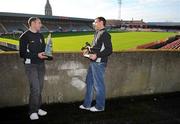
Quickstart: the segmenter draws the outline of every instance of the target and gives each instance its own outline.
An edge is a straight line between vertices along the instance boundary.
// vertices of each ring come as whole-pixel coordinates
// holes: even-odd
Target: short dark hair
[[[99,19],[97,20],[102,21],[104,26],[106,26],[106,19],[103,17],[98,17],[95,19]]]
[[[30,17],[28,20],[28,25],[31,26],[32,22],[35,22],[37,20],[41,20],[37,17]]]

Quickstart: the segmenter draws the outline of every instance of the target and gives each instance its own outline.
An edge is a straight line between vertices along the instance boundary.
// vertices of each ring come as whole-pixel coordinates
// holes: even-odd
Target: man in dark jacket
[[[105,111],[105,89],[104,78],[105,70],[108,60],[108,55],[109,57],[112,53],[112,50],[111,35],[107,32],[105,28],[106,22],[105,18],[101,17],[99,17],[95,19],[94,26],[96,30],[96,31],[93,43],[92,42],[92,47],[89,51],[94,52],[88,56],[91,60],[90,67],[89,65],[88,73],[86,79],[87,86],[85,98],[83,105],[80,105],[79,107],[80,109],[89,110],[93,112]],[[93,93],[95,89],[96,97],[96,105],[92,107],[91,108],[91,104],[93,99]]]
[[[29,82],[30,87],[29,106],[29,110],[30,118],[31,120],[35,120],[39,119],[39,115],[42,116],[46,115],[48,113],[40,108],[41,104],[41,94],[43,87],[44,78],[45,72],[45,66],[44,61],[47,57],[44,54],[45,47],[45,43],[43,35],[40,32],[39,34],[40,30],[42,24],[40,19],[36,17],[31,17],[28,21],[29,27],[29,31],[28,29],[25,33],[24,32],[20,38],[20,57],[24,59],[25,69]]]

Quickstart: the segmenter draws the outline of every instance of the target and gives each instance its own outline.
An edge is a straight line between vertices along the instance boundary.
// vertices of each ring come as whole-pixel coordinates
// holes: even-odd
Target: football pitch
[[[175,33],[165,32],[111,32],[113,46],[113,50],[116,51],[131,49],[132,48],[136,48],[136,46],[151,42],[159,40],[162,40],[174,35],[175,35]],[[87,42],[91,43],[94,37],[92,32],[83,32],[81,33],[64,33],[52,34],[53,47],[53,51],[58,52],[58,51],[65,52],[77,52],[81,50],[82,46],[84,46],[85,42]],[[18,40],[16,40],[5,38],[0,38],[0,41],[4,41],[10,43],[18,45]],[[47,37],[47,34],[44,36]]]

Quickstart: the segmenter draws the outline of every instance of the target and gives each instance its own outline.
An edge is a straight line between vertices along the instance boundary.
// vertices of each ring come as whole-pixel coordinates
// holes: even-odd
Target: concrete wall
[[[180,53],[177,51],[123,51],[118,53],[114,53],[110,58],[107,70],[106,71],[106,80],[107,98],[123,96],[137,95],[158,93],[180,91]],[[85,78],[89,62],[88,59],[84,58],[78,53],[56,53],[54,61],[46,63],[47,73],[46,73],[44,89],[43,94],[43,99],[44,103],[65,102],[71,102],[78,101],[82,100],[84,96],[85,86]],[[23,105],[28,103],[28,97],[29,89],[22,62],[17,53],[1,53],[0,56],[0,107],[8,106]]]

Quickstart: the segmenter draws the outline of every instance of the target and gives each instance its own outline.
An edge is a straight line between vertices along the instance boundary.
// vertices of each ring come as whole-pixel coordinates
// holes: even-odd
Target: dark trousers
[[[41,105],[42,99],[41,94],[42,92],[44,80],[45,72],[45,64],[43,63],[41,64],[27,64],[25,65],[25,69],[29,82],[30,87],[29,104],[29,114],[35,113],[38,112],[38,108],[39,110]]]

